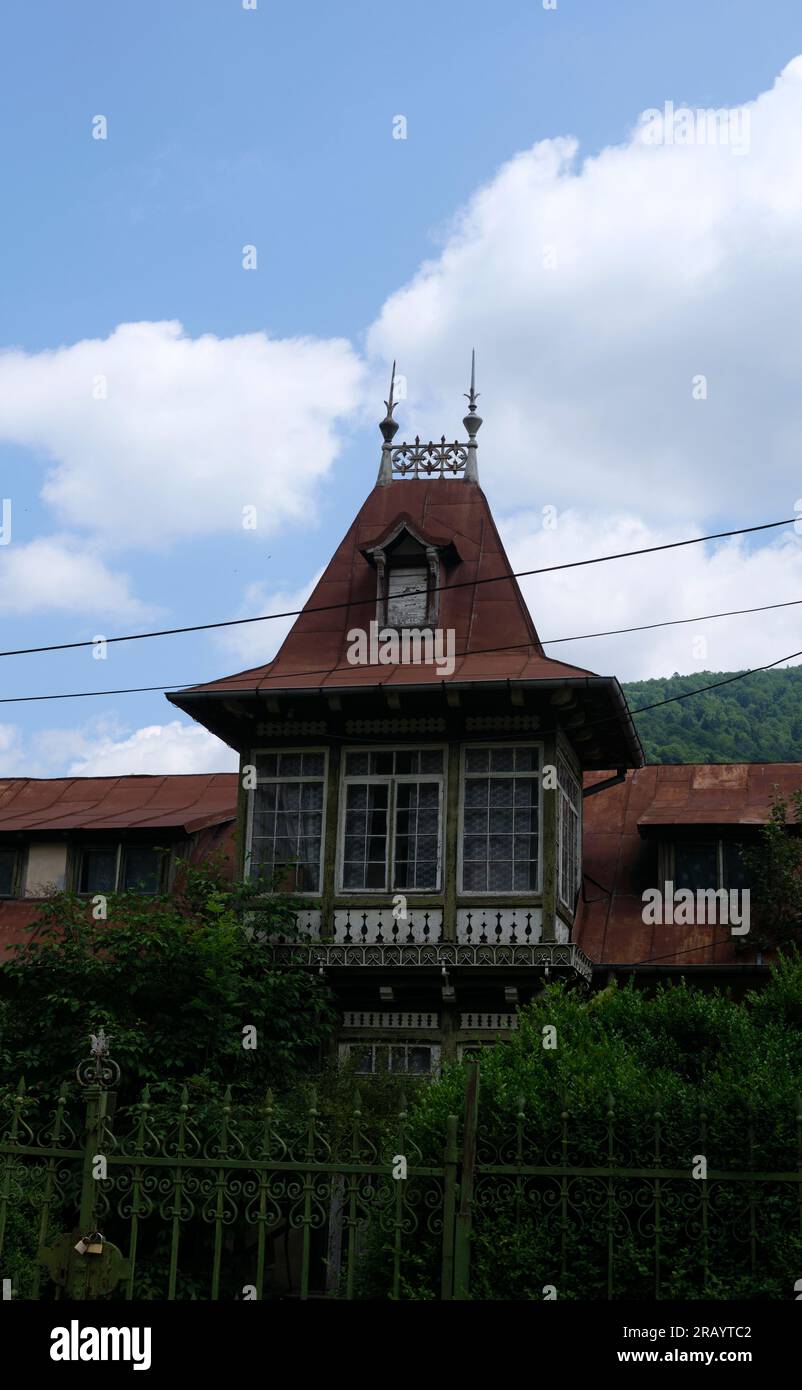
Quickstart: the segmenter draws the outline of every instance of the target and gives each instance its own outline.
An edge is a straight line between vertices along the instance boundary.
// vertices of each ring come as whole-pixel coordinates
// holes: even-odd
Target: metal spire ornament
[[[476,405],[478,394],[475,389],[475,348],[472,353],[471,379],[469,393],[464,393],[469,402],[468,414],[462,419],[469,437],[468,454],[464,477],[466,482],[478,483],[478,471],[476,435],[483,422],[482,417],[477,414]]]
[[[384,484],[392,482],[392,441],[399,428],[399,424],[393,418],[393,413],[396,403],[394,399],[394,390],[396,363],[394,359],[392,370],[389,397],[385,402],[386,410],[386,415],[379,425],[383,440],[381,460],[377,483]]]
[[[392,368],[389,396],[389,400],[385,400],[386,416],[380,423],[380,430],[386,443],[391,441],[399,429],[399,425],[393,418],[393,411],[397,403],[394,400],[394,387],[396,363],[394,360]]]

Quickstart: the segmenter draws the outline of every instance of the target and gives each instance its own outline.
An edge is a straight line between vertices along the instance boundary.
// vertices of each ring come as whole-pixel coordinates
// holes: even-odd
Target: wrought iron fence
[[[314,1100],[294,1124],[279,1115],[269,1094],[261,1105],[191,1102],[185,1088],[171,1105],[155,1104],[146,1089],[137,1105],[113,1113],[118,1072],[102,1035],[93,1041],[93,1056],[78,1068],[79,1097],[65,1084],[46,1118],[38,1112],[20,1084],[0,1136],[0,1272],[20,1298],[229,1299],[315,1298],[632,1298],[634,1277],[644,1298],[676,1297],[677,1284],[666,1277],[680,1262],[689,1297],[735,1298],[741,1273],[755,1287],[802,1246],[802,1105],[796,1117],[796,1145],[783,1168],[699,1169],[707,1142],[703,1128],[684,1165],[666,1161],[663,1121],[655,1116],[650,1149],[633,1153],[617,1123],[613,1103],[578,1142],[564,1108],[557,1131],[545,1144],[522,1107],[502,1126],[479,1127],[479,1063],[467,1064],[463,1116],[448,1115],[441,1136],[418,1147],[403,1106],[380,1140],[362,1117],[358,1099],[344,1128],[322,1119]],[[802,1271],[788,1267],[788,1294]]]

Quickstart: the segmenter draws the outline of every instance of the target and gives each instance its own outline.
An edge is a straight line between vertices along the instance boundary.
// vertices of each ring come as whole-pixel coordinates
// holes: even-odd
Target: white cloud
[[[16,725],[0,724],[0,776],[56,777],[61,776],[109,776],[129,774],[181,774],[232,771],[238,767],[237,755],[202,727],[177,720],[130,730],[115,717],[99,716],[79,726],[41,730],[26,736]]]
[[[509,161],[474,197],[456,221],[439,255],[386,302],[367,339],[382,383],[385,363],[396,356],[408,380],[409,402],[398,411],[405,433],[453,437],[468,373],[470,347],[475,343],[484,427],[479,437],[480,477],[502,506],[556,504],[599,517],[615,510],[637,511],[653,526],[725,514],[737,522],[789,517],[802,490],[799,462],[802,436],[802,57],[788,64],[772,89],[749,104],[751,148],[740,155],[724,145],[647,146],[638,128],[627,142],[580,162],[573,138],[545,139]],[[707,377],[707,400],[693,400],[692,379]],[[553,246],[557,265],[545,265]]]
[[[107,737],[99,739],[95,746],[87,749],[68,766],[68,775],[93,776],[133,773],[172,774],[215,772],[237,770],[238,756],[226,745],[203,728],[174,720],[166,724],[143,727],[122,738]]]
[[[48,610],[60,610],[114,618],[131,622],[151,616],[158,610],[140,603],[130,592],[127,577],[110,571],[101,558],[67,538],[50,536],[23,543],[14,542],[0,549],[0,612],[9,615],[25,615]]]
[[[273,339],[260,332],[222,339],[210,334],[190,339],[177,321],[120,324],[105,340],[85,340],[55,350],[31,354],[13,349],[0,354],[0,441],[30,446],[53,461],[43,485],[43,497],[64,523],[95,536],[115,551],[153,546],[172,539],[242,530],[243,507],[255,506],[259,535],[288,523],[305,523],[313,510],[314,486],[330,467],[339,447],[336,424],[351,412],[358,400],[362,369],[357,355],[345,340]]]
[[[261,623],[249,623],[221,630],[217,638],[220,647],[241,670],[264,664],[273,659],[295,621],[292,616]],[[254,583],[247,588],[237,617],[246,617],[269,613],[296,612],[303,607],[322,574],[322,567],[309,582],[296,589],[270,589],[265,583]]]
[[[689,618],[802,598],[802,539],[791,532],[755,549],[739,538],[706,546],[688,546],[676,550],[520,579],[522,590],[542,639],[565,637],[679,618]],[[546,645],[547,656],[625,680],[708,671],[732,671],[759,666],[802,649],[802,605],[743,617],[734,617],[593,640]],[[519,515],[503,520],[500,528],[514,570],[524,570],[666,543],[678,538],[674,527],[653,528],[630,514],[591,521],[570,511],[559,515],[556,530],[544,530],[540,515]],[[687,535],[704,534],[702,526],[688,525]]]

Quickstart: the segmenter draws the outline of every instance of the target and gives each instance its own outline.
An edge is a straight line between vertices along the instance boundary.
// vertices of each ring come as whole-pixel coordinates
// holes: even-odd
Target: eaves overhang
[[[203,712],[224,700],[259,704],[268,699],[325,700],[332,696],[345,699],[370,696],[381,697],[391,692],[401,696],[456,692],[481,692],[528,691],[534,693],[568,689],[578,691],[605,691],[611,696],[616,712],[603,722],[617,723],[624,735],[628,758],[617,760],[617,766],[637,768],[645,765],[645,755],[618,678],[591,675],[580,677],[560,677],[531,680],[516,678],[470,678],[397,683],[389,681],[348,685],[313,685],[223,690],[187,690],[168,694],[167,699],[230,744],[236,747],[217,726],[218,721],[208,722]]]

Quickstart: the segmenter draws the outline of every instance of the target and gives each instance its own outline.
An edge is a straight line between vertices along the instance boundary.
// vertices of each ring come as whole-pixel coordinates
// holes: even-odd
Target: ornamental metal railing
[[[521,1103],[504,1119],[496,1110],[479,1126],[479,1064],[467,1063],[462,1117],[443,1114],[441,1133],[416,1130],[402,1100],[394,1120],[380,1132],[363,1117],[357,1097],[347,1121],[322,1116],[313,1097],[304,1115],[286,1116],[268,1095],[261,1104],[191,1101],[185,1087],[166,1105],[145,1090],[137,1104],[114,1113],[119,1074],[101,1034],[77,1074],[82,1096],[65,1084],[45,1117],[20,1083],[0,1131],[0,1282],[8,1298],[267,1300],[280,1297],[353,1299],[580,1298],[584,1299],[790,1297],[802,1272],[802,1102],[769,1138],[746,1126],[746,1166],[723,1166],[708,1115],[680,1134],[675,1116],[617,1116],[613,1099],[591,1124],[574,1123],[568,1097],[550,1130]]]
[[[423,443],[418,436],[414,442],[391,446],[390,453],[393,476],[407,477],[455,476],[465,472],[470,444],[457,441],[447,442],[443,435],[439,442],[431,441]]]

